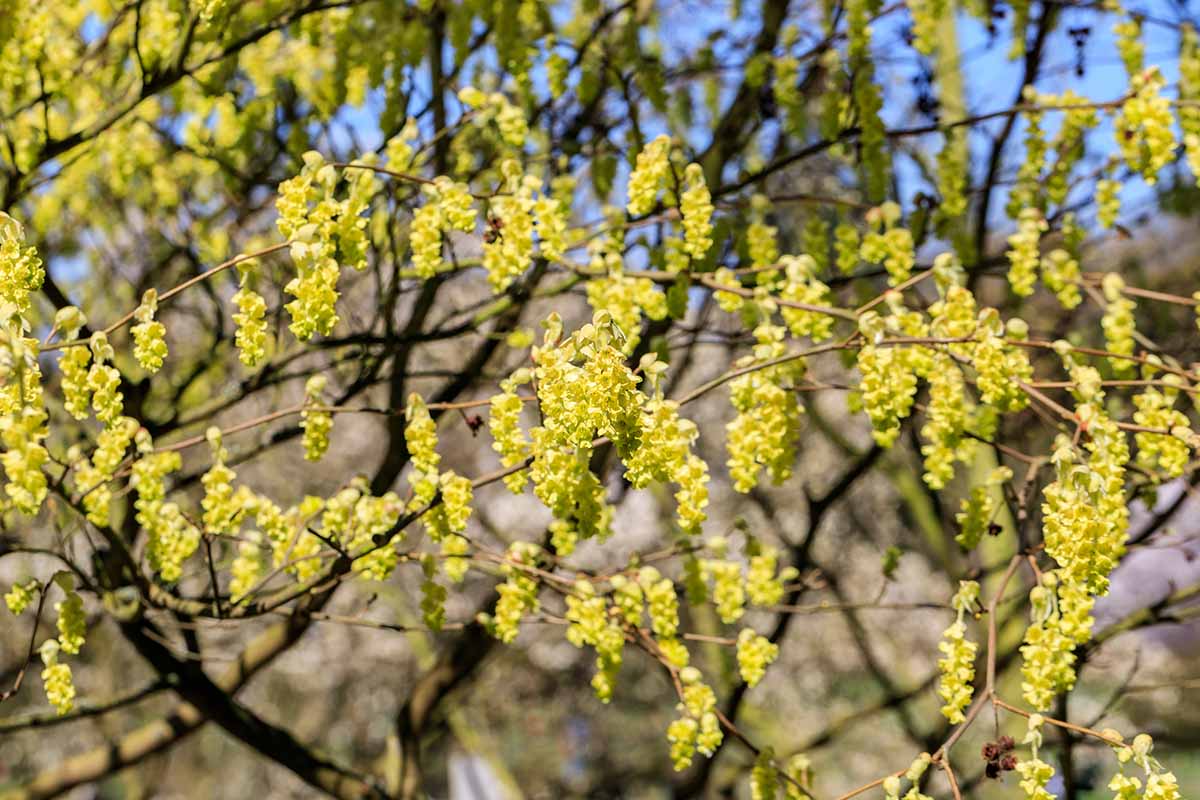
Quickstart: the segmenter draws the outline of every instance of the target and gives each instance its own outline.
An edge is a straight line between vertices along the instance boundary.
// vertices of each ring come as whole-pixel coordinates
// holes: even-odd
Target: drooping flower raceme
[[[329,446],[329,434],[333,424],[333,414],[321,407],[321,396],[327,384],[327,378],[319,373],[309,378],[305,385],[305,406],[301,414],[302,419],[300,425],[303,431],[303,444],[305,451],[305,458],[310,461],[318,461],[323,457]]]
[[[670,169],[669,155],[671,143],[668,136],[660,135],[645,146],[637,156],[635,165],[628,182],[628,198],[627,211],[630,216],[641,216],[647,214],[655,205],[659,190],[665,185]]]
[[[160,370],[168,352],[165,336],[166,330],[162,323],[155,319],[158,299],[157,291],[151,288],[144,293],[141,303],[135,311],[134,316],[138,322],[132,327],[131,331],[134,341],[134,355],[143,369],[152,374]]]
[[[973,695],[974,663],[978,644],[966,638],[966,627],[964,618],[978,598],[980,586],[974,581],[961,581],[959,589],[952,600],[952,606],[957,612],[957,618],[946,630],[938,647],[943,656],[937,663],[941,674],[938,693],[945,702],[941,710],[951,725],[961,723],[964,719],[963,711],[969,704]]]

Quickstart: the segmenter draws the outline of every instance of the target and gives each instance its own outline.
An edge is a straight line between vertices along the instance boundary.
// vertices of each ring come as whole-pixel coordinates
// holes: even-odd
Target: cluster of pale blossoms
[[[942,492],[998,433],[1001,417],[1025,410],[1033,393],[1032,348],[1058,355],[1075,407],[1059,406],[1077,435],[1059,434],[1049,462],[1054,478],[1040,494],[1045,568],[1029,593],[1031,617],[1020,648],[1023,698],[1041,712],[1076,684],[1076,650],[1092,639],[1092,607],[1127,547],[1129,467],[1158,479],[1182,476],[1197,444],[1186,412],[1175,407],[1187,387],[1180,370],[1157,356],[1138,356],[1136,305],[1119,274],[1109,273],[1095,287],[1081,268],[1083,229],[1065,208],[1088,133],[1100,124],[1097,109],[1073,93],[1024,92],[1024,158],[1009,193],[1008,286],[1020,298],[1043,286],[1068,310],[1088,296],[1102,301],[1102,354],[1093,362],[1072,342],[1030,342],[1028,323],[981,304],[967,282],[958,221],[970,206],[969,142],[962,126],[948,126],[936,164],[939,235],[956,247],[919,272],[920,237],[900,204],[885,200],[892,171],[871,48],[870,3],[847,2],[845,54],[832,48],[820,63],[849,90],[831,93],[818,125],[831,141],[853,122],[869,207],[860,218],[808,216],[801,237],[806,253],[784,253],[787,231],[765,193],[748,197],[736,246],[742,265],[718,264],[716,206],[702,164],[688,162],[665,133],[631,154],[625,204],[604,205],[605,230],[573,237],[574,176],[531,171],[525,149],[535,138],[523,107],[502,92],[463,87],[464,133],[487,136],[499,155],[478,180],[422,176],[415,119],[381,147],[387,170],[371,155],[345,166],[308,151],[298,174],[279,184],[275,208],[294,272],[282,286],[292,334],[302,342],[330,335],[338,328],[341,269],[368,269],[382,172],[420,186],[398,200],[414,207],[406,230],[407,279],[438,282],[457,270],[481,267],[497,302],[519,294],[530,271],[552,265],[585,280],[592,320],[570,332],[557,312],[547,315],[540,345],[527,333],[504,341],[527,357],[488,400],[488,429],[509,491],[531,491],[550,513],[546,543],[512,541],[498,561],[497,601],[478,621],[500,642],[517,641],[524,623],[559,604],[568,642],[595,655],[592,685],[601,702],[613,699],[628,642],[637,642],[669,672],[680,697],[666,736],[676,770],[717,751],[725,737],[712,683],[690,659],[680,603],[710,604],[722,626],[742,625],[729,643],[744,687],[757,687],[780,652],[778,642],[742,622],[748,611],[780,606],[799,572],[743,525],[740,553],[726,536],[702,537],[709,501],[709,466],[699,454],[700,428],[668,394],[666,356],[641,342],[645,323],[684,318],[694,285],[712,290],[717,307],[739,319],[752,345],[716,385],[728,385],[731,413],[725,428],[726,471],[739,494],[790,478],[797,461],[809,364],[790,342],[832,340],[840,318],[850,320],[849,338],[828,348],[850,351],[859,376],[849,406],[865,414],[877,446],[893,448],[916,410],[925,485]],[[221,429],[207,430],[210,463],[200,478],[199,514],[171,498],[183,459],[175,446],[159,447],[126,409],[112,328],[91,331],[78,308],[61,308],[54,319],[63,413],[99,427],[91,438],[52,460],[31,298],[45,279],[40,260],[13,219],[0,213],[0,438],[5,479],[1,510],[36,515],[51,489],[43,465],[61,464],[63,498],[95,527],[108,529],[125,478],[153,581],[172,588],[204,540],[230,543],[230,603],[243,605],[276,573],[309,582],[346,558],[362,579],[385,581],[402,563],[420,564],[422,619],[435,632],[445,626],[447,594],[484,555],[467,536],[477,482],[443,467],[437,433],[442,407],[412,393],[404,407],[408,495],[375,494],[360,476],[325,497],[306,495],[286,509],[241,480]],[[671,485],[681,574],[633,563],[605,578],[544,579],[584,541],[609,538],[615,518],[605,483],[590,466],[599,449],[611,447],[631,488]],[[1118,152],[1096,181],[1097,220],[1109,228],[1121,213],[1116,162],[1151,184],[1176,155],[1176,132],[1163,74],[1145,66],[1139,20],[1126,16],[1113,32],[1131,89],[1112,109]],[[68,574],[17,583],[4,596],[14,615],[56,593],[57,634],[40,645],[45,693],[61,714],[71,711],[75,694],[67,655],[78,655],[87,635],[84,603]],[[950,604],[957,613],[938,646],[940,710],[951,724],[962,724],[974,695],[978,649],[967,624],[979,612],[979,584],[962,580]],[[261,268],[255,258],[238,257],[233,319],[238,357],[248,370],[264,364],[273,351]],[[1119,800],[1179,800],[1177,781],[1153,756],[1148,735],[1128,743],[1106,730],[1121,769],[1108,785]],[[967,487],[957,507],[957,542],[967,551],[1001,530],[1012,469],[995,464]],[[170,354],[159,306],[175,294],[149,289],[128,319],[130,351],[142,373],[158,374]],[[330,449],[334,415],[329,374],[315,374],[296,406],[306,460],[320,461]],[[1189,162],[1200,163],[1200,42],[1188,26],[1181,40],[1179,129]],[[800,795],[808,763],[794,758],[782,772],[765,746],[750,769],[754,800]],[[1049,800],[1053,766],[1039,758],[1043,717],[1032,715],[1025,740],[1031,755],[1015,764],[1021,790],[1032,800]],[[839,308],[828,272],[851,276],[865,263],[893,288],[858,310]],[[774,97],[789,120],[800,115],[799,60],[789,53],[747,66],[747,73],[774,71]],[[925,55],[939,54],[938,21],[949,8],[942,0],[911,0],[914,46]],[[661,236],[646,276],[626,263],[627,233],[661,210]],[[922,754],[902,773],[880,781],[886,798],[925,800],[921,782],[938,757]],[[1099,368],[1142,387],[1132,399],[1134,457]],[[572,65],[556,52],[545,65],[552,96],[563,94]],[[420,519],[429,547],[400,552],[408,524]],[[199,9],[205,27],[229,11],[211,0]],[[927,277],[933,280],[919,304],[903,293]],[[1017,3],[1014,24],[1024,31],[1030,4]],[[800,39],[791,26],[782,37],[788,49]],[[450,174],[468,175],[469,152]],[[477,196],[471,184],[491,184],[493,193]],[[586,267],[568,257],[586,249]]]

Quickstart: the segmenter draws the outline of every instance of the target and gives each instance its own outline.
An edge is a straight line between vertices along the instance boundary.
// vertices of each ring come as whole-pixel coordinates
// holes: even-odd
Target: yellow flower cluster
[[[712,217],[714,209],[709,190],[705,181],[703,170],[699,164],[691,163],[685,169],[684,176],[686,187],[680,197],[680,209],[684,234],[684,249],[693,261],[700,262],[704,260],[713,244],[713,234]]]
[[[570,209],[569,201],[565,202],[552,195],[543,195],[538,197],[534,203],[533,212],[536,223],[540,255],[549,261],[555,262],[563,260],[568,249],[567,234],[569,222],[568,217]],[[562,176],[572,185],[575,180],[570,176]]]
[[[41,675],[45,692],[48,700],[56,709],[60,716],[68,713],[73,709],[76,692],[73,681],[70,665],[58,662],[59,644],[56,639],[49,639],[40,647],[40,655],[44,665]]]
[[[494,122],[503,142],[512,148],[521,148],[525,143],[528,133],[528,122],[520,107],[512,104],[503,93],[495,92],[487,94],[477,88],[469,86],[459,90],[458,98],[464,105],[476,111],[476,123],[481,125]]]
[[[840,223],[834,229],[834,245],[836,261],[839,271],[845,274],[851,273],[860,261],[860,237],[855,227],[846,223]]]
[[[500,383],[501,392],[490,398],[489,430],[493,438],[492,448],[499,454],[501,463],[506,468],[511,468],[523,462],[529,455],[529,442],[520,425],[520,419],[524,403],[518,394],[518,387],[532,381],[532,371],[522,367]],[[504,483],[513,493],[521,493],[526,481],[525,471],[519,471],[505,477]]]
[[[305,383],[305,406],[301,413],[301,427],[303,431],[302,441],[306,459],[315,462],[320,460],[329,448],[329,436],[333,423],[333,414],[320,408],[323,392],[327,384],[326,376],[318,374],[310,377]]]
[[[237,309],[233,316],[233,320],[237,327],[235,333],[235,345],[238,349],[239,359],[246,368],[253,369],[266,357],[267,325],[265,319],[267,308],[266,300],[257,292],[252,289],[249,283],[252,272],[251,261],[239,262],[240,284],[239,290],[231,298]]]
[[[870,263],[883,264],[889,276],[889,284],[894,286],[908,279],[915,261],[914,242],[911,231],[899,225],[902,211],[899,205],[892,201],[867,211],[866,220],[870,228],[863,238],[859,254],[862,260]]]
[[[97,446],[90,461],[78,446],[72,446],[68,452],[68,459],[75,473],[75,484],[82,497],[82,501],[89,520],[100,527],[109,525],[109,507],[113,495],[109,484],[121,463],[124,454],[139,428],[137,421],[129,417],[120,417],[102,431],[97,438]]]
[[[1108,586],[1108,576],[1123,553],[1128,524],[1128,512],[1124,496],[1125,466],[1129,459],[1128,445],[1120,429],[1094,405],[1086,404],[1077,407],[1077,415],[1086,422],[1091,436],[1085,446],[1089,453],[1087,460],[1080,464],[1067,438],[1061,435],[1054,454],[1058,478],[1044,489],[1043,534],[1046,551],[1062,568],[1064,580],[1070,583],[1082,583],[1094,594],[1105,594]]]
[[[1008,279],[1013,292],[1020,296],[1026,296],[1032,293],[1035,285],[1040,258],[1039,250],[1041,235],[1048,229],[1048,225],[1040,209],[1033,206],[1020,210],[1016,232],[1009,236],[1007,240],[1009,246],[1007,257],[1010,263]]]
[[[637,155],[635,165],[629,176],[627,191],[627,211],[630,216],[641,216],[650,212],[657,200],[658,192],[665,186],[670,170],[670,161],[669,157],[671,145],[670,138],[665,135],[660,135],[646,145]]]
[[[442,544],[443,554],[461,556],[466,552],[466,540],[459,536],[466,528],[471,512],[470,504],[473,496],[473,489],[470,479],[458,475],[452,470],[447,470],[438,477],[438,483],[441,503],[430,511],[424,519],[427,532],[431,539]],[[467,565],[464,558],[446,558],[444,569],[454,582],[460,581]]]
[[[915,366],[920,357],[916,348],[878,345],[874,343],[882,340],[887,322],[872,310],[860,316],[859,327],[868,344],[860,349],[857,358],[857,366],[861,376],[858,393],[859,401],[871,421],[873,439],[883,447],[891,447],[900,433],[900,424],[910,413],[918,385],[918,375]]]
[[[158,299],[156,289],[150,288],[144,294],[141,302],[134,313],[134,317],[138,322],[130,329],[134,340],[134,356],[143,369],[152,374],[160,370],[169,350],[165,338],[166,329],[164,325],[155,319]]]
[[[1161,391],[1151,387],[1132,398],[1136,410],[1132,418],[1136,424],[1171,432],[1166,434],[1139,432],[1135,435],[1138,466],[1150,472],[1162,471],[1170,479],[1183,474],[1191,453],[1189,442],[1193,436],[1187,416],[1174,407],[1178,394],[1179,376],[1169,373],[1162,378],[1169,386]]]
[[[766,637],[758,634],[752,628],[744,628],[738,633],[736,653],[740,676],[751,689],[758,684],[765,674],[767,668],[778,656],[779,648]]]
[[[1057,695],[1073,688],[1076,680],[1074,647],[1085,642],[1091,637],[1091,609],[1094,601],[1082,584],[1069,582],[1055,572],[1045,573],[1041,584],[1031,590],[1030,597],[1032,620],[1020,649],[1022,657],[1022,688],[1026,701],[1039,710],[1047,710]]]
[[[786,256],[779,260],[784,269],[786,279],[779,293],[779,299],[788,302],[827,306],[831,304],[831,294],[828,286],[816,278],[817,264],[810,255]],[[818,312],[782,305],[780,312],[790,332],[796,337],[809,337],[816,343],[832,336],[834,317]]]
[[[299,175],[280,184],[276,205],[279,215],[277,226],[290,243],[290,250],[298,275],[285,285],[284,291],[296,298],[285,306],[292,318],[290,328],[299,340],[305,341],[316,335],[329,336],[338,322],[335,306],[339,296],[337,288],[341,262],[359,270],[366,268],[365,218],[361,216],[376,188],[372,172],[366,169],[356,170],[346,200],[335,199],[338,171],[316,151],[308,151],[303,156],[304,165]]]
[[[1057,157],[1043,181],[1048,202],[1061,206],[1065,201],[1072,185],[1071,173],[1085,153],[1085,140],[1087,132],[1098,124],[1099,116],[1096,110],[1087,100],[1069,89],[1058,95],[1038,94],[1035,101],[1046,107],[1056,106],[1064,108],[1063,117],[1054,141]]]
[[[950,724],[960,724],[964,719],[963,710],[970,704],[974,688],[972,684],[975,674],[974,663],[978,645],[967,638],[964,617],[972,611],[972,606],[977,602],[980,588],[975,581],[962,581],[958,591],[952,599],[952,606],[957,612],[957,618],[944,632],[938,647],[943,656],[937,663],[941,675],[937,694],[946,702],[941,711]]]
[[[206,532],[217,534],[231,534],[235,532],[242,510],[242,498],[235,490],[232,483],[236,476],[235,472],[227,466],[228,452],[222,443],[222,435],[220,430],[214,426],[206,430],[206,437],[212,453],[213,463],[200,479],[205,492],[201,502],[203,526]]]
[[[598,698],[606,704],[613,696],[616,675],[621,665],[625,637],[617,617],[608,613],[609,606],[605,597],[597,594],[595,588],[589,581],[581,579],[575,582],[572,593],[566,597],[567,608],[566,617],[569,623],[566,635],[569,642],[577,647],[590,646],[597,652],[596,671],[592,683]]]
[[[408,479],[413,489],[413,497],[410,504],[411,509],[418,509],[432,502],[437,493],[440,456],[436,451],[437,443],[436,425],[420,395],[413,393],[409,397],[406,409],[405,440],[413,469]]]
[[[667,640],[675,638],[679,629],[678,600],[673,583],[670,579],[663,577],[654,567],[644,567],[638,572],[637,581],[645,599],[652,629],[659,640]]]
[[[1166,81],[1156,67],[1131,76],[1130,81],[1131,92],[1122,104],[1120,112],[1114,121],[1114,133],[1117,145],[1129,169],[1140,173],[1148,185],[1155,185],[1160,170],[1174,159],[1176,144],[1169,99],[1161,93]]]
[[[1064,308],[1069,309],[1075,308],[1082,300],[1078,286],[1080,278],[1080,268],[1078,260],[1063,248],[1055,248],[1041,257],[1041,274],[1046,287],[1053,291]]]
[[[264,552],[261,544],[262,534],[256,530],[244,532],[237,546],[237,554],[230,568],[231,579],[229,589],[232,602],[236,603],[255,587],[263,575],[265,566]]]
[[[23,317],[29,313],[32,294],[41,288],[45,275],[41,260],[33,246],[24,246],[24,232],[22,226],[5,212],[0,211],[0,310],[6,323],[13,317]]]
[[[920,791],[920,782],[932,761],[930,754],[922,752],[911,764],[902,776],[891,775],[884,779],[882,786],[887,800],[899,800],[900,794],[902,777],[911,783],[910,789],[904,796],[904,800],[932,800]]]
[[[491,200],[492,218],[502,224],[501,233],[484,239],[482,260],[493,292],[501,293],[532,264],[534,245],[534,212],[537,204],[533,194],[541,185],[536,176],[522,175],[519,162],[507,159],[500,167],[505,180],[504,193]],[[539,227],[539,233],[550,232],[551,251],[553,249],[557,218],[550,216],[546,228]],[[471,227],[475,223],[472,214]]]
[[[86,628],[86,619],[82,599],[79,594],[72,589],[64,589],[65,595],[63,600],[55,604],[55,610],[57,614],[56,626],[59,632],[58,640],[61,652],[69,654],[78,654],[85,642]]]
[[[1112,729],[1107,729],[1101,732],[1108,739],[1119,743],[1111,745],[1122,770],[1114,776],[1108,784],[1109,789],[1117,793],[1113,800],[1183,800],[1174,774],[1164,769],[1162,765],[1152,754],[1154,742],[1151,736],[1143,733],[1136,735],[1131,743],[1125,744],[1120,733]],[[1139,778],[1124,774],[1125,766],[1131,762],[1143,770],[1146,776],[1144,792],[1142,794],[1143,783]]]
[[[14,583],[5,595],[5,602],[8,609],[13,615],[19,615],[28,607],[41,589],[40,584],[35,580],[29,580],[24,583]]]
[[[800,575],[796,567],[788,566],[778,570],[779,552],[776,548],[764,545],[754,538],[747,543],[748,567],[746,573],[746,592],[751,603],[756,606],[765,607],[775,605],[781,602],[785,593],[785,584],[795,580]]]
[[[49,454],[41,442],[47,437],[46,414],[40,403],[40,391],[37,404],[26,405],[0,416],[0,441],[6,450],[0,456],[7,479],[5,493],[15,509],[28,516],[36,515],[47,495],[47,479],[41,468],[49,459]]]
[[[777,485],[791,475],[800,428],[802,411],[795,388],[805,371],[805,363],[799,358],[777,365],[752,371],[730,381],[730,399],[738,415],[726,425],[726,448],[729,456],[727,463],[736,491],[747,493],[758,484],[760,470],[765,470]],[[777,359],[785,354],[785,328],[764,323],[755,329],[754,334],[757,343],[752,354],[738,360],[734,365],[740,368]]]
[[[746,232],[747,248],[752,268],[761,269],[775,265],[779,258],[778,235],[777,227],[767,224],[760,219],[750,222]],[[762,195],[756,195],[755,199],[761,199],[765,204],[766,200]]]
[[[506,643],[512,642],[517,636],[523,615],[536,613],[540,607],[537,580],[523,568],[535,566],[541,549],[535,544],[526,542],[514,542],[509,548],[504,569],[507,576],[505,582],[497,587],[498,598],[490,632],[499,640]],[[581,633],[579,642],[573,642],[579,647],[584,640]]]
[[[963,436],[968,420],[969,410],[967,405],[965,380],[960,369],[950,356],[939,353],[935,358],[934,368],[929,372],[929,398],[926,414],[926,423],[922,426],[921,435],[926,441],[921,447],[925,470],[923,479],[933,489],[942,489],[953,478],[955,458],[965,458],[972,450],[973,441]]]
[[[619,261],[614,255],[611,271],[604,277],[589,281],[586,292],[589,304],[593,310],[607,312],[623,336],[621,351],[626,354],[632,353],[640,341],[641,320],[643,313],[650,319],[662,321],[668,314],[666,295],[657,289],[651,280],[624,274]]]
[[[707,517],[705,509],[708,503],[708,465],[691,450],[698,435],[698,429],[692,421],[680,416],[678,403],[663,398],[656,393],[655,397],[646,403],[643,414],[641,444],[626,461],[626,477],[634,488],[644,488],[654,481],[676,483],[677,516],[680,528],[687,533],[696,533]],[[664,366],[650,355],[644,361],[643,375],[651,373],[656,366]]]
[[[1100,179],[1096,185],[1096,194],[1097,216],[1098,221],[1103,228],[1112,228],[1115,223],[1120,212],[1121,205],[1120,196],[1121,185],[1118,181],[1109,179]]]
[[[200,540],[200,533],[184,516],[175,502],[166,502],[165,476],[181,467],[182,459],[177,451],[154,451],[150,435],[143,428],[136,433],[137,448],[140,456],[133,464],[130,485],[138,493],[134,504],[137,522],[148,534],[147,553],[151,566],[164,581],[173,582],[181,576],[183,563],[196,549]]]
[[[703,573],[711,578],[713,583],[712,598],[719,618],[726,624],[732,624],[742,617],[745,611],[746,592],[741,567],[736,561],[717,559],[707,559],[702,562]]]
[[[65,348],[59,361],[59,369],[61,376],[60,387],[62,392],[64,409],[77,420],[86,420],[90,414],[91,392],[87,382],[91,353],[89,347],[78,346]]]
[[[1019,318],[1011,318],[1003,325],[993,309],[986,309],[981,315],[980,327],[986,332],[974,349],[973,362],[977,375],[976,382],[982,400],[1002,412],[1009,413],[1022,410],[1030,400],[1020,385],[1032,379],[1033,369],[1027,353],[1022,347],[1005,342],[1005,338],[1020,341],[1027,339],[1029,325]]]
[[[1132,356],[1135,350],[1135,322],[1133,313],[1136,308],[1136,303],[1123,293],[1125,286],[1124,281],[1117,272],[1106,273],[1102,281],[1102,288],[1107,305],[1101,323],[1105,336],[1105,347],[1109,352],[1123,356]],[[1110,357],[1109,362],[1114,372],[1120,375],[1129,375],[1134,372],[1135,362],[1127,358]]]
[[[685,667],[679,671],[679,678],[683,688],[683,702],[677,706],[682,715],[668,726],[667,737],[670,744],[670,754],[675,770],[680,771],[688,767],[697,751],[706,756],[711,756],[724,738],[715,712],[716,702],[712,689],[703,683],[700,671],[693,667]]]
[[[1015,768],[1021,778],[1018,784],[1029,800],[1055,800],[1055,795],[1049,792],[1046,788],[1054,774],[1053,766],[1035,757],[1030,759],[1018,761]]]
[[[92,358],[92,364],[87,375],[87,387],[92,395],[92,405],[98,420],[106,424],[111,423],[122,415],[124,395],[120,390],[121,374],[116,368],[106,363],[112,361],[115,355],[105,333],[98,331],[93,334],[89,342]]]

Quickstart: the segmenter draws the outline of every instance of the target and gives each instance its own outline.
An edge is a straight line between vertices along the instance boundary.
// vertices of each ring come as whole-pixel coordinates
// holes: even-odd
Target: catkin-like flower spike
[[[1120,194],[1121,186],[1119,182],[1109,179],[1100,179],[1096,185],[1096,194],[1097,216],[1098,221],[1103,228],[1112,228],[1116,222],[1121,207]]]
[[[106,424],[115,421],[123,412],[123,394],[119,389],[121,378],[119,371],[107,363],[113,359],[114,352],[105,334],[100,331],[93,333],[89,344],[92,356],[92,364],[87,375],[87,388],[92,394],[92,403],[97,419]]]
[[[89,417],[92,398],[92,393],[88,381],[91,352],[90,348],[77,346],[64,349],[59,361],[59,369],[61,376],[60,386],[62,391],[64,408],[74,418],[81,421]]]
[[[758,484],[760,470],[764,469],[777,485],[792,474],[803,409],[794,390],[807,368],[802,360],[797,359],[780,365],[750,372],[731,381],[731,401],[738,414],[726,427],[726,447],[729,457],[727,461],[736,491],[747,493]],[[787,351],[784,343],[785,331],[782,327],[765,324],[757,327],[754,332],[757,344],[752,354],[736,361],[736,366],[741,367],[778,358]]]
[[[509,548],[504,567],[507,577],[504,583],[497,587],[498,598],[496,603],[491,632],[499,640],[506,643],[512,642],[518,635],[520,622],[525,615],[537,613],[540,606],[538,594],[539,587],[536,578],[525,568],[535,566],[541,549],[536,545],[528,542],[515,542]]]
[[[533,260],[536,201],[535,194],[541,187],[541,182],[535,176],[523,174],[520,163],[512,158],[501,163],[501,172],[505,179],[505,193],[493,199],[490,205],[490,229],[483,242],[483,264],[493,291],[500,294],[529,268]],[[549,233],[550,250],[563,245],[554,241],[562,233],[555,230],[561,221],[543,218],[548,223],[543,232]],[[473,210],[469,221],[474,224]],[[465,217],[459,222],[465,224]]]
[[[1035,88],[1027,85],[1022,92],[1022,98],[1027,107],[1022,116],[1025,125],[1024,144],[1024,155],[1006,205],[1006,212],[1011,219],[1018,220],[1021,212],[1027,209],[1042,209],[1044,205],[1042,177],[1045,170],[1048,145],[1042,125],[1042,113],[1038,105],[1049,98],[1039,95]]]
[[[966,627],[964,619],[978,599],[980,588],[975,581],[961,581],[959,590],[950,603],[957,612],[957,619],[946,630],[937,648],[944,656],[937,662],[941,675],[937,694],[946,702],[941,711],[951,724],[960,724],[964,719],[964,709],[969,705],[973,695],[974,665],[978,644],[966,638]]]
[[[928,56],[934,53],[938,44],[938,25],[946,11],[946,0],[907,0],[907,4],[912,20],[913,48],[922,54]]]
[[[39,653],[44,665],[41,675],[45,692],[48,700],[56,709],[60,716],[67,714],[74,708],[74,701],[76,694],[70,666],[57,660],[61,647],[56,639],[47,639],[40,648]]]
[[[1020,213],[1016,232],[1008,237],[1009,248],[1007,254],[1010,265],[1008,276],[1009,282],[1014,293],[1020,296],[1027,296],[1033,292],[1040,258],[1039,247],[1042,233],[1048,229],[1048,225],[1041,211],[1036,208],[1025,208]]]
[[[1105,338],[1105,349],[1116,354],[1130,356],[1135,352],[1135,322],[1133,313],[1137,304],[1124,293],[1125,283],[1118,273],[1110,272],[1105,275],[1102,281],[1103,293],[1107,304],[1101,323]],[[1109,363],[1115,373],[1125,376],[1132,375],[1135,371],[1135,362],[1127,358],[1109,357]]]
[[[332,196],[338,173],[318,152],[310,151],[303,155],[304,165],[299,175],[280,184],[276,205],[279,215],[277,226],[290,243],[290,251],[297,268],[297,276],[284,287],[284,291],[297,299],[285,305],[292,318],[290,329],[299,340],[306,341],[316,334],[329,335],[338,321],[335,306],[338,296],[336,285],[340,270],[337,260],[336,223],[343,206]]]
[[[301,427],[303,431],[303,443],[306,459],[315,462],[320,460],[329,448],[329,436],[333,423],[333,416],[331,412],[321,409],[322,394],[327,384],[326,376],[319,374],[310,377],[305,383],[305,407],[301,413]]]
[[[799,572],[794,566],[787,566],[777,572],[779,556],[779,552],[776,548],[762,545],[758,540],[751,539],[746,549],[749,562],[746,575],[746,592],[752,604],[761,607],[776,605],[782,601],[785,593],[785,585],[799,577]]]
[[[55,604],[55,610],[57,614],[56,625],[59,632],[58,640],[61,652],[69,654],[78,654],[85,641],[86,631],[86,619],[82,599],[78,593],[71,588],[64,588],[65,595],[63,600]]]
[[[518,393],[518,387],[528,383],[532,378],[532,371],[522,367],[500,383],[501,392],[491,398],[488,425],[493,441],[492,448],[499,454],[501,463],[507,469],[523,462],[529,456],[530,444],[519,422],[524,404]],[[527,480],[527,474],[523,470],[504,477],[505,484],[515,495],[522,492]]]
[[[7,608],[14,615],[19,615],[30,605],[41,589],[40,583],[32,578],[24,583],[14,583],[4,597]]]
[[[42,261],[34,247],[24,245],[24,228],[6,212],[0,211],[0,307],[4,308],[5,321],[12,316],[23,318],[29,313],[33,293],[41,289],[45,276]]]
[[[240,287],[231,299],[238,310],[232,316],[236,325],[235,342],[241,363],[248,369],[253,369],[266,358],[267,326],[266,320],[267,304],[265,298],[252,288],[258,262],[252,258],[238,263]]]
[[[157,308],[157,291],[151,287],[144,293],[141,303],[135,311],[134,316],[138,322],[130,329],[134,340],[134,355],[141,367],[151,374],[156,373],[161,367],[168,353],[168,349],[165,337],[165,326],[155,319]]]
[[[1142,72],[1144,66],[1145,46],[1142,40],[1142,30],[1141,19],[1135,15],[1130,15],[1113,25],[1112,31],[1115,36],[1117,50],[1124,66],[1128,77],[1132,80]],[[1119,13],[1123,13],[1119,3],[1114,3],[1113,10]]]
[[[1193,438],[1190,422],[1184,413],[1174,408],[1179,390],[1173,387],[1161,391],[1151,386],[1132,399],[1136,409],[1132,419],[1136,424],[1171,432],[1167,434],[1139,432],[1135,435],[1138,466],[1152,473],[1160,471],[1170,478],[1179,477],[1185,470],[1193,448],[1189,443]],[[1181,381],[1177,375],[1169,374],[1162,378],[1165,383],[1177,385]]]
[[[436,495],[438,487],[438,468],[441,456],[436,452],[437,442],[436,424],[432,418],[422,398],[414,392],[409,398],[406,410],[405,439],[413,469],[408,480],[413,487],[414,495],[412,501],[412,508],[420,508],[431,502]]]
[[[872,263],[883,264],[889,275],[889,285],[895,286],[909,278],[915,261],[914,243],[911,231],[899,226],[902,211],[899,205],[892,201],[867,211],[866,219],[871,228],[863,238],[860,250],[862,260]]]
[[[650,212],[657,200],[659,190],[665,185],[670,169],[669,155],[671,144],[670,137],[661,134],[645,146],[637,156],[634,168],[630,174],[627,193],[628,197],[627,212],[632,217],[641,216]]]
[[[415,118],[408,116],[404,125],[398,133],[387,141],[384,147],[384,151],[389,169],[396,171],[403,172],[411,168],[415,151],[412,143],[418,138],[419,132]]]
[[[1124,101],[1114,123],[1114,133],[1118,147],[1127,166],[1140,174],[1147,184],[1155,185],[1159,171],[1174,159],[1176,146],[1170,102],[1162,92],[1166,81],[1156,67],[1132,76],[1130,82],[1131,92]]]
[[[704,261],[713,244],[713,235],[712,217],[714,209],[710,193],[705,181],[703,170],[699,164],[691,163],[685,169],[684,176],[686,187],[680,198],[680,209],[684,234],[684,249],[693,261]]]
[[[1018,761],[1015,768],[1020,776],[1019,786],[1029,800],[1055,800],[1056,796],[1048,791],[1047,787],[1054,774],[1054,768],[1049,764],[1035,757],[1030,759]]]
[[[1041,257],[1041,270],[1042,278],[1047,287],[1056,294],[1057,298],[1065,309],[1072,309],[1080,304],[1082,297],[1079,290],[1080,268],[1078,261],[1064,248],[1055,248]]]
[[[511,148],[521,148],[525,143],[528,132],[528,122],[521,108],[511,103],[503,93],[495,92],[488,94],[474,87],[469,86],[459,90],[458,98],[466,106],[478,111],[476,122],[481,125],[494,121],[502,141]]]
[[[747,685],[752,688],[757,685],[765,674],[767,668],[776,658],[779,650],[778,646],[749,628],[744,628],[739,633],[736,652],[740,675]]]
[[[242,510],[232,483],[237,474],[225,464],[229,454],[222,444],[222,433],[217,427],[210,427],[205,434],[212,453],[213,463],[200,479],[205,491],[201,504],[203,512],[202,521],[206,532],[217,534],[233,534]]]

